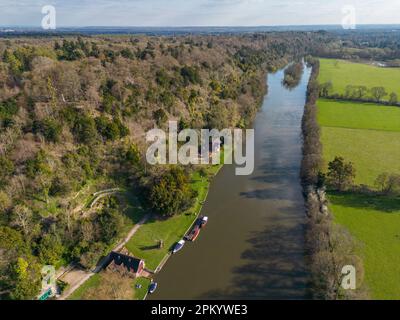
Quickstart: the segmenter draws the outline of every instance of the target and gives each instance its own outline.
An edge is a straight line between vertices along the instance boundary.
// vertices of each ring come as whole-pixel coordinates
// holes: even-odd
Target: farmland
[[[321,69],[318,82],[323,83],[331,81],[333,85],[333,93],[343,94],[347,85],[362,85],[368,88],[381,86],[385,88],[387,93],[395,92],[398,95],[400,95],[400,88],[398,84],[400,83],[400,70],[396,68],[384,68],[366,64],[349,62],[349,61],[330,59],[320,59],[320,63]]]
[[[372,293],[372,297],[378,299],[399,299],[400,287],[400,257],[398,253],[400,242],[399,234],[400,218],[400,200],[396,199],[384,197],[353,194],[330,194],[331,210],[334,214],[336,221],[347,228],[361,243],[360,249],[364,258],[365,280]]]
[[[321,99],[318,102],[318,119],[319,123],[322,127],[322,133],[321,137],[323,145],[325,165],[336,156],[342,156],[347,160],[353,162],[356,170],[356,183],[368,185],[372,187],[377,176],[384,172],[393,172],[400,173],[400,108],[371,104],[365,104],[342,101],[336,101]]]
[[[356,171],[355,184],[364,184],[374,188],[374,182],[379,174],[386,172],[400,173],[400,132],[389,132],[329,127],[323,127],[321,138],[324,149],[324,153],[325,165],[336,156],[341,156],[348,161],[352,161]]]
[[[351,161],[356,171],[355,184],[359,185],[363,184],[376,191],[375,180],[381,173],[400,174],[400,108],[386,106],[381,104],[361,103],[323,99],[319,99],[317,104],[318,108],[318,121],[321,127],[321,141],[323,145],[324,167],[337,156],[341,156],[347,161]],[[357,249],[364,261],[365,282],[370,291],[371,298],[381,299],[398,299],[400,295],[400,279],[396,279],[399,273],[399,262],[397,258],[399,243],[400,213],[399,200],[397,196],[384,196],[377,193],[369,194],[355,192],[337,193],[329,190],[330,210],[333,214],[335,222],[346,227],[360,245]],[[382,68],[342,61],[321,59],[320,83],[332,81],[334,92],[342,94],[346,85],[384,86],[386,91],[390,92],[398,90],[395,86],[400,78],[400,70]]]
[[[385,106],[369,103],[357,103],[345,101],[335,101],[324,99],[319,99],[318,104],[318,120],[320,125],[324,127],[336,127],[358,129],[393,131],[400,131],[400,108],[398,107]]]

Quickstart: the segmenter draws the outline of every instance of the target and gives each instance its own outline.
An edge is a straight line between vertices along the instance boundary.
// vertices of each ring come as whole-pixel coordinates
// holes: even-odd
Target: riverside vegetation
[[[139,256],[143,253],[142,244],[154,246],[161,242],[165,243],[164,250],[154,250],[148,258],[150,268],[155,267],[170,245],[181,237],[198,211],[208,186],[209,169],[190,166],[149,166],[145,160],[145,132],[155,127],[164,128],[168,120],[178,120],[180,128],[244,128],[250,124],[266,91],[265,74],[284,65],[298,54],[303,55],[320,35],[310,38],[304,34],[258,34],[242,36],[191,36],[169,37],[127,36],[78,36],[31,37],[0,39],[0,256],[0,291],[3,299],[31,299],[38,296],[40,289],[40,266],[50,264],[58,268],[72,263],[91,270],[147,212],[153,217],[142,229],[152,235],[150,239],[137,234],[127,246]],[[92,206],[94,193],[118,187],[119,192],[102,198]],[[94,298],[97,291],[103,295],[111,288],[98,288],[80,296]],[[91,280],[109,287],[111,282],[105,280],[106,273]],[[134,296],[129,291],[123,297]]]
[[[180,128],[244,128],[250,125],[266,92],[265,75],[308,54],[328,58],[385,60],[394,66],[397,62],[400,41],[397,34],[378,31],[379,36],[363,33],[338,34],[322,32],[277,32],[240,35],[205,35],[170,37],[122,35],[86,36],[71,35],[6,37],[0,39],[0,290],[3,299],[33,299],[40,291],[40,270],[42,265],[51,264],[57,268],[73,263],[90,270],[148,212],[153,218],[131,240],[127,246],[137,255],[145,254],[143,248],[165,240],[167,245],[180,237],[198,210],[208,185],[210,167],[150,166],[145,162],[145,132],[155,127],[164,128],[168,120],[178,120]],[[314,186],[308,200],[310,249],[313,254],[312,267],[320,277],[313,279],[315,297],[333,298],[344,295],[337,287],[337,269],[343,256],[355,258],[352,239],[344,231],[334,232],[330,217],[319,210],[323,195]],[[303,181],[306,185],[321,186],[322,162],[316,111],[318,63],[313,59],[314,66],[303,123],[304,140]],[[89,279],[97,290],[90,290],[90,283],[76,294],[77,298],[102,298],[115,288],[104,273]],[[119,193],[104,197],[91,208],[94,193],[118,187]],[[115,298],[142,297],[143,293],[124,286],[126,292],[115,292]],[[144,256],[153,269],[168,248],[164,246],[160,253]],[[379,179],[388,191],[393,177],[389,174]],[[297,71],[287,76],[289,82],[295,81]],[[169,224],[177,228],[171,234]],[[332,252],[332,243],[337,245]]]
[[[332,216],[327,207],[328,202],[325,192],[325,177],[321,170],[323,165],[322,146],[320,139],[320,129],[317,119],[317,101],[319,94],[318,76],[320,69],[319,59],[308,57],[308,63],[313,67],[307,91],[307,99],[302,122],[303,140],[303,157],[301,167],[301,177],[305,196],[307,213],[306,236],[307,258],[311,274],[311,296],[315,299],[356,299],[369,297],[363,284],[363,262],[357,254],[357,244],[346,229],[332,222]],[[344,265],[352,265],[356,267],[358,285],[356,290],[345,290],[341,287],[342,269]],[[334,184],[339,181],[340,188],[343,182],[336,177],[342,175],[346,178],[351,179],[351,165],[349,174],[342,173],[343,159],[336,159],[330,165],[330,173]]]
[[[375,103],[370,103],[371,99],[345,94],[327,94],[327,89],[334,91],[339,78],[332,69],[335,64],[328,60],[311,58],[313,73],[308,90],[308,99],[303,120],[304,152],[302,167],[302,179],[306,193],[308,220],[307,242],[309,249],[313,295],[320,298],[376,298],[393,299],[398,298],[399,292],[396,269],[398,264],[394,240],[400,220],[398,201],[400,194],[399,151],[400,108],[388,106],[387,101],[375,99]],[[380,77],[374,77],[381,72],[387,74],[387,69],[345,62],[341,62],[335,69],[343,78],[340,84],[356,89],[360,87],[354,68],[372,70],[369,80],[361,79],[369,82],[372,87],[380,85]],[[345,291],[340,287],[341,275],[341,267],[346,264],[355,265],[357,272],[357,291]],[[390,73],[399,75],[399,69],[391,69]],[[333,85],[327,86],[327,73]]]
[[[332,60],[322,60],[321,68],[320,87],[324,88],[326,79],[333,83],[332,92],[326,96],[322,91],[317,103],[318,121],[322,128],[321,141],[323,145],[324,172],[326,172],[328,163],[338,156],[351,163],[354,170],[352,179],[341,188],[331,185],[328,191],[329,205],[336,223],[345,227],[360,244],[356,254],[363,257],[365,283],[368,287],[372,297],[379,299],[398,299],[400,295],[399,278],[397,270],[399,262],[396,245],[397,231],[400,224],[400,161],[400,109],[397,103],[396,79],[400,76],[400,70],[396,68],[386,68],[357,63]],[[363,91],[363,96],[354,96],[361,87],[372,89]],[[340,86],[351,93],[340,93],[339,99],[335,92],[340,92]],[[374,96],[374,92],[382,92],[381,96]],[[350,91],[354,87],[356,91]]]

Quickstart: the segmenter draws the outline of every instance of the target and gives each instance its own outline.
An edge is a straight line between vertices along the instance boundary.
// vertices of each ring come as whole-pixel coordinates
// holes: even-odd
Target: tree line
[[[361,102],[371,102],[388,105],[399,106],[398,99],[398,95],[394,92],[388,93],[384,87],[375,87],[369,88],[365,86],[361,85],[347,85],[343,94],[336,93],[332,93],[333,89],[333,85],[331,81],[319,84],[319,96],[324,98],[341,100],[345,100]],[[384,100],[385,96],[389,99]]]
[[[322,146],[320,140],[320,130],[317,120],[317,111],[316,102],[319,96],[318,76],[319,72],[319,59],[308,57],[306,61],[312,68],[312,72],[308,86],[306,103],[302,122],[303,142],[303,156],[301,166],[301,179],[303,186],[307,214],[306,233],[307,262],[311,274],[310,293],[314,299],[349,299],[366,297],[367,293],[363,287],[359,287],[354,291],[350,292],[342,289],[341,284],[341,272],[343,265],[355,265],[357,270],[363,270],[362,260],[356,255],[356,243],[349,233],[342,227],[333,223],[331,215],[327,207],[327,200],[325,192],[326,177],[322,172]],[[343,159],[338,158],[329,164],[329,170],[328,175],[329,183],[341,188],[353,178],[352,164],[345,163]]]

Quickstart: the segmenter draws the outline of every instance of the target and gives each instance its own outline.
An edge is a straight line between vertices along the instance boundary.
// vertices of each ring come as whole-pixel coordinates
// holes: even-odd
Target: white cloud
[[[85,25],[146,26],[153,25],[158,26],[223,25],[267,25],[340,24],[342,19],[341,8],[345,5],[352,5],[356,7],[357,23],[400,23],[398,15],[400,11],[400,0],[338,0],[334,1],[318,0],[95,0],[0,0],[0,23],[4,25],[39,25],[42,17],[40,11],[43,5],[50,4],[56,6],[58,26]]]

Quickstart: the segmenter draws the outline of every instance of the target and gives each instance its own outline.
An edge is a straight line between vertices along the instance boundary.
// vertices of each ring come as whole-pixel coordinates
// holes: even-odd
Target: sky
[[[56,21],[57,27],[81,26],[260,26],[293,25],[341,24],[344,16],[342,9],[346,6],[354,6],[355,12],[356,24],[400,24],[400,0],[0,0],[0,25],[25,26],[35,26],[39,27],[44,16],[41,12],[43,6],[48,5],[54,6],[56,10]]]

